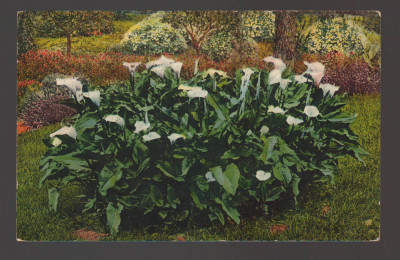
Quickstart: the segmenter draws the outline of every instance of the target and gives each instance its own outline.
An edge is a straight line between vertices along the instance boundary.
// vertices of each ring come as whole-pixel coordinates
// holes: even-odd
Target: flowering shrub
[[[254,39],[257,41],[263,42],[268,41],[272,41],[274,37],[275,31],[275,16],[272,12],[268,11],[245,11],[242,15],[241,23],[241,28],[242,34],[246,36]]]
[[[139,73],[137,64],[125,64],[131,76],[131,86],[113,85],[101,91],[81,91],[81,85],[74,79],[58,81],[74,91],[81,112],[73,118],[73,124],[54,132],[45,142],[49,149],[41,161],[41,169],[44,175],[39,184],[50,181],[51,185],[48,191],[50,208],[56,211],[60,189],[70,185],[81,185],[85,187],[80,197],[85,203],[85,211],[98,212],[113,235],[117,233],[125,211],[136,219],[161,220],[166,223],[208,218],[211,222],[240,221],[240,206],[247,203],[259,209],[266,209],[269,203],[276,201],[283,203],[296,200],[304,186],[315,181],[332,181],[338,158],[349,154],[361,161],[361,155],[365,154],[359,147],[356,136],[349,126],[356,116],[341,113],[342,95],[334,95],[339,87],[328,84],[314,86],[323,75],[324,67],[321,63],[308,63],[308,69],[301,75],[291,75],[282,61],[269,56],[265,61],[274,63],[275,68],[269,73],[263,69],[251,68],[237,70],[234,77],[229,77],[226,72],[210,69],[204,71],[198,70],[192,78],[186,81],[180,78],[180,63],[162,56],[158,61],[146,63],[146,69]]]
[[[30,130],[30,127],[25,125],[23,122],[18,122],[17,125],[17,134],[21,134]]]
[[[207,41],[203,44],[201,48],[202,52],[208,56],[213,60],[217,61],[221,61],[225,60],[228,56],[232,49],[232,43],[233,39],[232,35],[228,32],[216,32],[218,33],[213,33],[209,36]]]
[[[300,50],[304,53],[317,54],[325,54],[334,51],[345,53],[349,53],[352,52],[358,55],[362,55],[364,52],[364,44],[366,41],[365,35],[360,27],[350,20],[338,18],[328,19],[322,21],[318,21],[314,23],[309,27],[301,32],[303,40]]]
[[[305,69],[304,60],[313,61],[320,61],[326,65],[326,72],[322,82],[327,82],[341,86],[339,92],[352,94],[355,93],[376,93],[381,91],[380,68],[378,67],[371,67],[362,57],[358,57],[354,55],[349,56],[349,57],[341,53],[333,52],[326,55],[304,55],[297,61],[294,70],[299,73]]]
[[[34,80],[28,80],[26,81],[21,81],[17,83],[17,94],[18,98],[22,98],[27,92],[32,92],[36,91],[40,88],[41,84],[41,83]]]
[[[176,53],[183,52],[187,48],[186,41],[180,33],[169,24],[161,22],[162,14],[158,12],[146,19],[133,26],[133,27],[126,32],[121,43],[123,49],[129,53],[144,55],[149,54],[151,55],[156,54],[160,54],[165,52],[170,53]]]

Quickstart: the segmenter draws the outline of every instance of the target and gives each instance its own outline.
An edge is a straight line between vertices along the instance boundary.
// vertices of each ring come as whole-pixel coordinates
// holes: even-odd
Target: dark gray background
[[[0,12],[1,42],[0,55],[1,59],[0,82],[0,111],[1,115],[0,132],[1,139],[0,148],[0,259],[113,259],[277,259],[400,259],[400,207],[399,200],[400,168],[397,163],[399,155],[399,113],[398,101],[400,85],[398,81],[400,73],[398,63],[400,55],[399,2],[386,0],[374,1],[327,0],[301,1],[266,0],[262,1],[241,0],[221,1],[217,0],[175,1],[147,0],[117,0],[84,2],[80,0],[56,1],[2,0]],[[381,163],[382,175],[382,192],[381,237],[379,242],[223,242],[218,243],[206,242],[201,243],[191,242],[186,243],[166,242],[99,242],[95,243],[85,242],[16,242],[16,182],[15,178],[16,166],[16,16],[18,10],[44,10],[153,10],[158,9],[163,10],[224,9],[305,10],[309,9],[322,10],[379,10],[382,15],[382,141]]]

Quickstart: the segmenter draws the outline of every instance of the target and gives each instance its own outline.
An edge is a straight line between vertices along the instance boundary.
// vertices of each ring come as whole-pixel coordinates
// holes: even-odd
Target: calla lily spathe
[[[180,138],[184,138],[184,136],[180,134],[174,133],[168,136],[169,141],[170,139],[171,145],[175,143],[176,140]]]
[[[324,96],[328,93],[329,93],[331,97],[332,96],[336,93],[335,92],[339,90],[339,86],[337,86],[330,84],[320,84],[319,86],[323,91]]]
[[[283,90],[285,90],[287,86],[289,83],[289,82],[293,82],[289,79],[281,79],[280,82],[280,88]]]
[[[285,114],[285,112],[282,108],[278,107],[275,107],[271,105],[271,106],[268,107],[268,112],[280,114]]]
[[[56,85],[64,85],[73,93],[76,98],[76,99],[79,103],[83,98],[82,91],[83,84],[77,78],[71,77],[73,78],[57,79],[56,80]]]
[[[163,55],[160,58],[154,61],[149,62],[145,64],[147,69],[152,68],[150,67],[161,66],[165,66],[175,62],[174,60],[167,58]]]
[[[287,120],[286,120],[289,125],[297,125],[303,122],[303,120],[302,119],[298,119],[291,116],[288,116]]]
[[[309,80],[307,78],[301,75],[295,75],[294,78],[297,82],[301,83],[305,83]]]
[[[181,90],[185,92],[187,91],[194,90],[200,90],[203,88],[199,87],[192,87],[184,85],[180,85],[178,88],[178,90]]]
[[[269,128],[266,126],[262,126],[261,131],[260,129],[260,133],[264,135],[268,133],[269,132]]]
[[[315,85],[317,85],[318,86],[320,82],[324,75],[325,67],[322,63],[318,62],[312,62],[310,63],[306,61],[303,63],[308,67],[306,71],[302,75],[307,74],[311,75],[314,80]]]
[[[273,57],[274,56],[269,56],[263,59],[266,63],[273,63],[274,65],[274,69],[276,69],[282,72],[285,70],[286,66],[286,65],[281,59]]]
[[[276,69],[272,70],[269,74],[268,79],[268,84],[270,85],[278,83],[281,81],[281,74],[282,74],[280,70]]]
[[[261,170],[258,170],[256,173],[256,178],[260,181],[264,181],[268,180],[271,176],[271,173],[270,172],[266,172]]]
[[[84,93],[83,94],[84,97],[90,98],[93,103],[99,107],[100,105],[100,91],[98,90],[94,90],[96,91],[92,91]]]
[[[317,107],[313,106],[305,106],[304,113],[309,117],[317,117],[319,115],[319,111]]]
[[[161,138],[161,137],[158,133],[154,132],[150,132],[149,134],[143,136],[143,140],[145,141],[149,141]]]
[[[227,77],[227,73],[223,71],[219,70],[212,69],[208,69],[207,72],[207,74],[211,76],[212,77],[216,76],[214,75],[217,74],[221,76],[226,77]]]
[[[208,93],[208,91],[200,89],[192,89],[194,90],[189,90],[187,93],[189,98],[197,98],[195,97],[203,98],[207,97]]]
[[[139,133],[139,132],[147,130],[150,126],[150,123],[146,123],[142,121],[139,121],[135,122],[135,131],[133,132],[138,133]]]
[[[213,175],[211,171],[209,171],[205,174],[205,178],[207,179],[207,182],[212,182],[216,181],[216,180]]]
[[[56,147],[57,147],[62,144],[62,142],[59,138],[55,137],[54,138],[54,139],[52,143],[53,146]]]
[[[162,78],[164,78],[166,68],[169,67],[175,72],[178,78],[180,77],[181,67],[182,69],[183,63],[181,62],[175,62],[174,60],[166,58],[166,57],[162,55],[158,60],[146,63],[146,68],[151,68],[151,71],[155,72],[156,74]]]
[[[125,123],[123,118],[118,115],[110,115],[105,118],[105,121],[112,122],[117,124],[121,127],[124,127]]]
[[[54,138],[55,136],[66,135],[70,136],[71,138],[76,139],[77,135],[77,133],[74,127],[72,126],[68,127],[64,127],[51,134],[50,135],[51,138]]]
[[[129,71],[131,75],[135,75],[134,74],[137,69],[142,63],[140,62],[132,63],[124,62],[123,65],[124,67],[128,68]]]

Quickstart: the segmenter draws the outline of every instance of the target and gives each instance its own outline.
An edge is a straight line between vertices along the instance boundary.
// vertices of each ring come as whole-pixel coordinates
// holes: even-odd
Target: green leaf
[[[49,203],[49,207],[51,211],[57,211],[58,200],[59,196],[59,190],[58,192],[57,188],[53,187],[54,188],[48,189]]]
[[[216,203],[217,203],[221,205],[223,209],[227,214],[230,217],[238,224],[240,223],[240,215],[238,211],[233,207],[229,205],[229,202],[225,200],[221,200],[218,198],[215,199]]]
[[[273,166],[273,173],[276,179],[277,178],[279,180],[284,182],[286,186],[291,181],[292,177],[290,171],[290,170],[287,166],[280,163],[278,163]]]
[[[255,150],[244,147],[240,148],[239,148],[226,151],[221,157],[222,160],[227,159],[238,159],[243,156],[243,157],[247,157],[254,154],[255,152]]]
[[[150,188],[150,193],[149,193],[152,200],[155,204],[155,205],[160,207],[163,206],[163,196],[159,189],[154,185],[151,185]]]
[[[268,192],[266,199],[266,202],[269,202],[274,201],[278,199],[279,199],[280,195],[283,191],[282,187],[276,187],[274,188],[269,191]]]
[[[120,180],[123,174],[123,173],[121,168],[111,169],[108,166],[104,167],[100,174],[100,178],[99,183],[102,184],[99,191],[102,196],[106,196],[108,190],[114,187],[116,183]]]
[[[293,193],[296,197],[297,196],[299,195],[299,190],[298,185],[301,179],[298,175],[294,174],[293,175],[293,179],[292,183]]]
[[[116,235],[117,234],[119,230],[119,226],[121,222],[121,218],[120,215],[123,209],[123,205],[118,202],[116,206],[114,206],[112,202],[109,202],[109,203],[106,209],[107,225],[112,235]]]
[[[271,136],[265,139],[265,137],[261,137],[264,142],[264,147],[263,151],[260,156],[263,162],[265,162],[270,158],[271,158],[274,147],[278,141],[278,137],[274,136]]]
[[[238,168],[235,164],[231,164],[229,165],[228,165],[225,171],[226,172],[223,172],[221,167],[220,166],[210,169],[218,183],[223,186],[223,187],[227,193],[234,195],[238,186],[238,181],[240,176],[240,172]]]

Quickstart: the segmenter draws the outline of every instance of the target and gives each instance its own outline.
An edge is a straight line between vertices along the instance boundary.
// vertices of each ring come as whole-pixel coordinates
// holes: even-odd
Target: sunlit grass
[[[296,211],[290,207],[285,209],[273,208],[268,215],[243,218],[240,225],[226,223],[226,226],[203,224],[195,225],[165,226],[155,225],[138,228],[132,228],[131,223],[122,223],[122,232],[116,237],[107,236],[104,240],[154,241],[175,240],[180,236],[192,241],[242,240],[251,241],[267,240],[346,241],[367,241],[376,239],[379,235],[380,213],[380,95],[357,95],[346,99],[347,105],[344,109],[349,113],[357,113],[358,117],[351,128],[359,135],[362,147],[369,153],[364,166],[353,158],[347,157],[340,160],[335,185],[314,185],[307,190],[299,201],[300,209]],[[59,209],[58,213],[50,213],[48,209],[47,188],[38,189],[38,185],[41,175],[38,170],[40,158],[47,149],[40,141],[59,128],[58,124],[37,130],[25,133],[19,136],[17,151],[18,160],[17,221],[17,235],[19,239],[47,241],[73,240],[72,231],[84,228],[100,232],[105,232],[96,216],[81,214],[81,206],[76,198],[77,188],[65,189],[60,196]],[[289,227],[284,233],[273,234],[270,227],[277,224],[283,224]]]

